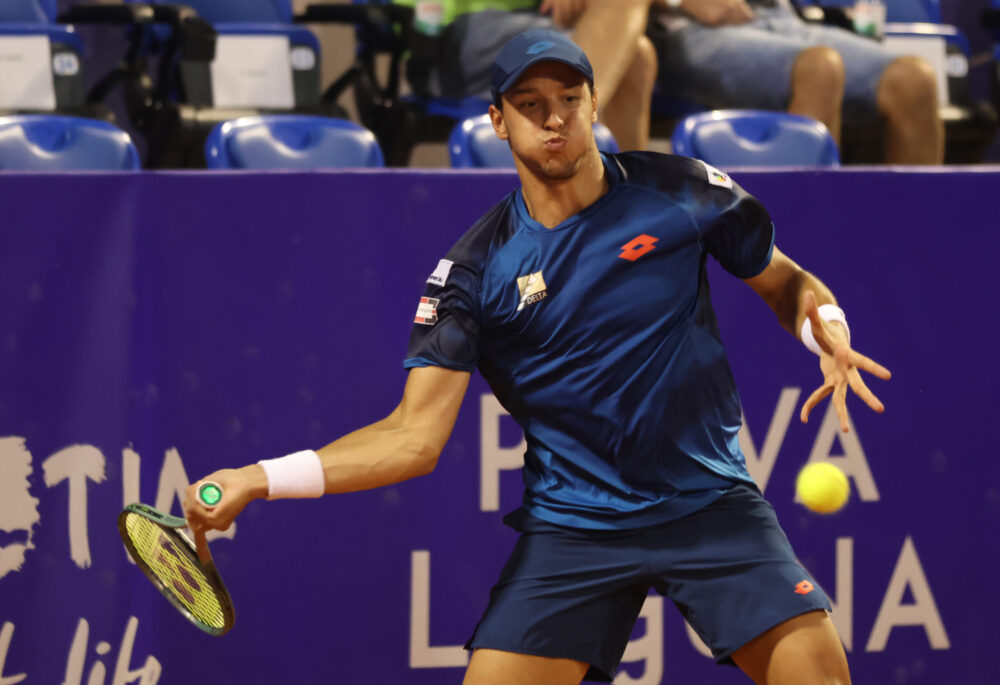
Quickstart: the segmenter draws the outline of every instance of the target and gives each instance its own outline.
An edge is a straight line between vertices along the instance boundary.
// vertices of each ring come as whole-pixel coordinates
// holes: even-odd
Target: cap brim
[[[494,94],[494,98],[505,93],[519,80],[523,73],[536,64],[543,62],[559,62],[571,67],[587,80],[588,84],[593,84],[592,78],[584,71],[580,69],[579,64],[564,58],[540,55],[536,58],[529,61],[507,76]]]

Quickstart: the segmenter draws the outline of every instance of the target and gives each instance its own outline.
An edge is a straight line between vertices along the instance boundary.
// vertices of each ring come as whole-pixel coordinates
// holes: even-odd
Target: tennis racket
[[[213,635],[220,636],[231,630],[235,620],[234,608],[229,594],[214,564],[207,543],[200,538],[197,545],[187,536],[185,519],[166,514],[148,505],[136,503],[125,507],[118,516],[118,528],[128,553],[138,566],[175,608],[198,628]],[[206,506],[213,506],[221,500],[222,490],[216,483],[206,482],[199,487],[198,496]]]

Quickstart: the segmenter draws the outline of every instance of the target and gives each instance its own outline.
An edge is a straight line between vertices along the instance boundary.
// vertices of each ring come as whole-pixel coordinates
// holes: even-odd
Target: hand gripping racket
[[[215,566],[206,542],[199,538],[197,546],[186,534],[186,519],[166,514],[148,505],[136,503],[125,507],[118,516],[118,528],[128,553],[138,566],[175,608],[201,630],[220,637],[231,629],[235,620],[234,608],[228,592]],[[216,483],[206,482],[199,487],[198,496],[205,505],[214,506],[222,499],[222,490]]]

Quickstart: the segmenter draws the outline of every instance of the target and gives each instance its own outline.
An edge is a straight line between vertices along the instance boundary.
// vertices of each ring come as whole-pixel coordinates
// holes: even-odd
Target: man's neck
[[[596,202],[607,191],[608,182],[602,159],[595,146],[585,159],[578,172],[568,179],[556,180],[542,178],[525,169],[519,169],[522,183],[522,192],[526,207],[531,217],[547,228],[552,228]]]

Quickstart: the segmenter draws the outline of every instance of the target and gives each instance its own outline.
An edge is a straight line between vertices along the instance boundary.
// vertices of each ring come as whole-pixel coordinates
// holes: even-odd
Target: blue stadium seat
[[[138,170],[140,166],[139,155],[128,134],[109,123],[87,118],[37,114],[33,115],[14,115],[0,117],[0,169],[23,171],[118,170],[124,171]]]
[[[790,165],[795,166],[839,166],[839,154],[836,143],[824,125],[811,118],[779,112],[748,110],[720,110],[692,115],[683,119],[675,128],[672,139],[673,151],[677,154],[701,159],[717,167]]]
[[[426,35],[415,27],[413,7],[395,4],[390,0],[352,0],[348,2],[310,0],[303,14],[295,19],[308,23],[326,22],[354,25],[357,49],[355,61],[327,91],[323,99],[335,99],[350,86],[353,90],[360,121],[377,136],[390,166],[407,166],[413,146],[422,142],[445,142],[456,124],[464,119],[486,113],[491,102],[478,97],[452,98],[404,95],[401,88],[404,71],[412,88],[435,60],[440,48],[439,37]],[[383,68],[382,61],[388,62],[388,69]]]
[[[56,15],[56,0],[6,0],[0,4],[0,23],[29,23],[44,24],[54,22]]]
[[[220,35],[275,35],[288,37],[292,52],[291,58],[292,68],[297,71],[317,73],[320,54],[320,45],[314,34],[306,28],[295,24],[290,0],[186,0],[182,3],[172,3],[167,0],[152,0],[152,4],[182,4],[191,8],[203,19],[211,24]],[[307,95],[315,100],[319,93],[318,79]]]
[[[348,120],[301,115],[260,115],[241,118],[219,124],[210,133],[206,142],[205,156],[208,168],[217,169],[296,169],[382,167],[384,163],[382,152],[373,134],[365,128]]]
[[[320,76],[320,43],[308,28],[295,24],[290,0],[185,0],[177,6],[169,0],[145,0],[158,12],[180,7],[197,18],[197,25],[188,17],[187,22],[175,21],[171,24],[159,21],[143,34],[140,51],[144,59],[155,58],[160,61],[156,87],[151,94],[154,104],[133,116],[141,121],[140,127],[150,144],[147,167],[195,168],[204,166],[204,146],[207,133],[217,124],[237,117],[268,113],[289,113],[346,116],[341,107],[321,101]],[[241,71],[241,55],[253,59],[262,55],[274,57]],[[193,44],[205,44],[210,37],[211,49],[187,49]],[[146,4],[140,0],[125,0],[135,6]],[[268,78],[251,78],[248,74],[266,74]]]
[[[40,63],[29,63],[25,55],[19,55],[18,60],[24,68],[39,69],[38,77],[32,77],[33,81],[49,92],[43,97],[38,90],[32,89],[32,94],[24,99],[12,97],[5,102],[0,102],[0,110],[11,112],[50,112],[74,110],[81,114],[85,104],[85,93],[81,62],[83,46],[79,36],[72,26],[56,23],[56,0],[0,0],[0,38],[36,36],[47,40],[52,56]],[[50,71],[51,75],[51,90],[37,79],[44,76],[42,70]],[[13,69],[12,63],[4,64],[4,70]]]
[[[514,161],[508,143],[496,137],[489,115],[485,114],[463,120],[453,128],[448,141],[449,156],[452,168],[514,168]],[[594,134],[599,149],[606,152],[614,153],[619,151],[618,145],[610,131],[605,125],[598,123],[594,125]]]

